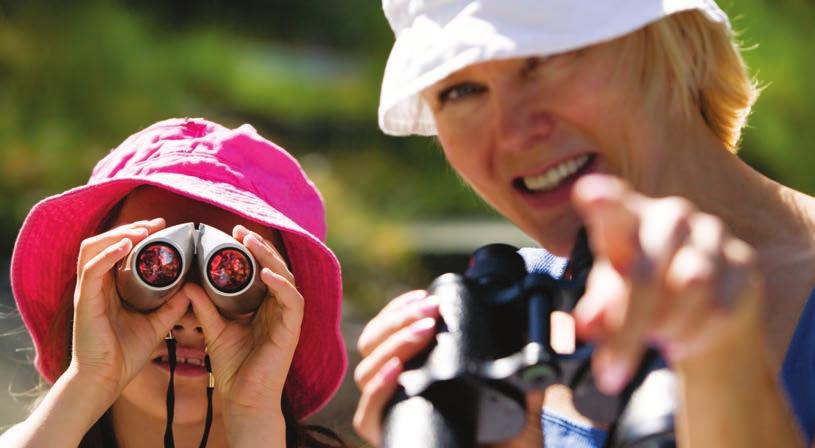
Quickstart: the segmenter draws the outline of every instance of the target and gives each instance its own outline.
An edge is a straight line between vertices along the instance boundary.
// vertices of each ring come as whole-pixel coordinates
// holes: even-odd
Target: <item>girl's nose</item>
[[[191,304],[189,305],[187,311],[177,323],[173,326],[172,330],[174,335],[177,339],[181,337],[190,338],[203,337],[203,330],[194,314]]]

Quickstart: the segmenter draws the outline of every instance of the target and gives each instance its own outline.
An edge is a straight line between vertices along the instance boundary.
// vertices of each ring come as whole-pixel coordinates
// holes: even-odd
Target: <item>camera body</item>
[[[229,235],[214,227],[203,224],[185,223],[163,229],[149,236],[134,246],[126,258],[118,263],[113,271],[119,296],[130,307],[143,312],[149,312],[159,307],[181,288],[188,278],[199,283],[224,317],[237,318],[256,311],[266,294],[266,287],[259,278],[259,267],[248,249]]]
[[[435,343],[420,355],[408,362],[399,378],[400,387],[386,411],[383,426],[383,446],[471,447],[481,443],[494,443],[508,440],[522,431],[526,423],[526,392],[543,389],[553,384],[563,384],[572,389],[575,408],[590,419],[611,426],[607,445],[622,447],[671,446],[673,440],[674,378],[654,351],[648,353],[637,376],[621,394],[610,396],[598,391],[589,368],[593,346],[579,343],[573,354],[557,354],[550,345],[550,318],[553,311],[571,311],[584,292],[592,257],[583,231],[573,252],[563,279],[540,273],[529,273],[516,247],[500,244],[488,245],[474,252],[465,275],[445,274],[433,281],[427,291],[440,299],[440,312]],[[663,407],[654,411],[650,403],[655,400]]]

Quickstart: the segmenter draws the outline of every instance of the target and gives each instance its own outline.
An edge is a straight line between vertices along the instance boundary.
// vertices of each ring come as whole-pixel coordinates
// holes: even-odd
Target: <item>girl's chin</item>
[[[173,422],[177,425],[194,425],[203,424],[206,416],[207,408],[207,403],[204,392],[200,392],[197,396],[190,396],[185,393],[176,393],[173,410],[174,414]],[[120,410],[136,408],[140,410],[139,414],[143,417],[149,416],[148,420],[154,420],[162,423],[166,421],[166,395],[162,394],[159,398],[154,393],[151,397],[143,396],[136,400],[128,399],[129,405],[125,407],[120,406]],[[214,407],[212,415],[216,416],[220,414],[216,411],[218,407]]]
[[[148,368],[141,372],[124,390],[115,404],[121,411],[128,410],[133,411],[137,409],[155,419],[164,422],[166,418],[166,404],[169,375],[157,368]],[[206,377],[182,377],[176,376],[174,383],[174,424],[198,424],[204,421],[207,410],[207,404],[206,393],[207,381]],[[216,395],[214,396],[214,415],[219,408]]]

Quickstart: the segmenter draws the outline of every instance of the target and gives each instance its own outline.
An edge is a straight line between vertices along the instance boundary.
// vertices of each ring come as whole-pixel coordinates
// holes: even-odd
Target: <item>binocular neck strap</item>
[[[165,342],[167,346],[170,372],[170,378],[167,390],[167,397],[166,401],[167,415],[166,425],[164,439],[164,444],[165,448],[174,448],[174,441],[172,427],[174,415],[174,373],[176,366],[176,341],[173,336],[171,331],[165,338]],[[213,414],[212,399],[214,387],[214,377],[212,373],[211,364],[208,354],[206,354],[204,360],[206,368],[208,372],[208,384],[206,392],[207,396],[207,411],[204,430],[202,438],[199,447],[204,448],[206,447],[211,426]]]
[[[213,410],[212,405],[212,398],[214,386],[214,375],[212,374],[211,361],[207,352],[204,359],[205,366],[208,372],[208,384],[206,393],[207,395],[207,411],[204,432],[200,443],[199,448],[205,448],[207,443],[209,433],[211,427]]]
[[[164,437],[164,444],[165,448],[174,448],[174,444],[172,427],[174,415],[174,373],[176,366],[176,341],[173,336],[172,331],[165,337],[165,342],[167,346],[170,374],[170,378],[167,390],[166,403],[167,412],[166,425]]]

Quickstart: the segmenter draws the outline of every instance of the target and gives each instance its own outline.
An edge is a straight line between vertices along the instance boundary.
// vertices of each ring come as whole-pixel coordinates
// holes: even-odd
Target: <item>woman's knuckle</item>
[[[369,352],[369,343],[367,339],[364,339],[365,334],[364,330],[363,333],[357,341],[356,348],[358,353],[363,355],[363,356]]]
[[[365,326],[358,339],[357,344],[357,350],[362,356],[366,356],[376,348],[375,342],[379,339],[378,334],[379,336],[381,326],[379,318],[374,318]]]
[[[688,200],[678,196],[670,196],[663,199],[662,206],[664,210],[680,218],[689,218],[695,211],[695,206]]]
[[[367,376],[367,371],[363,369],[363,365],[361,362],[354,370],[353,377],[354,381],[358,388],[358,389],[362,390],[367,382],[364,381]]]
[[[749,269],[755,269],[757,262],[757,256],[755,250],[748,244],[741,240],[734,238],[732,238],[725,243],[724,252],[729,262],[734,266]]]

